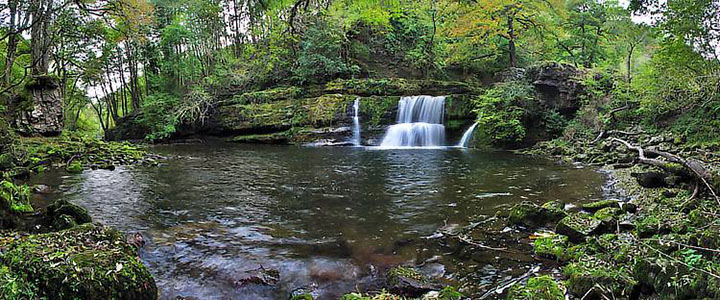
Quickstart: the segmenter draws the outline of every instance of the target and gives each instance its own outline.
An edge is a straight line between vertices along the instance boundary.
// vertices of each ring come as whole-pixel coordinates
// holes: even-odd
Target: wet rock
[[[280,276],[279,271],[274,269],[267,269],[261,266],[257,269],[251,270],[247,272],[245,276],[238,280],[236,284],[242,286],[249,284],[252,284],[270,286],[275,285],[279,280]]]
[[[40,184],[41,185],[37,185],[33,186],[33,191],[38,194],[49,194],[53,192],[53,189],[50,187],[49,186]]]
[[[509,291],[507,297],[508,300],[534,300],[538,299],[549,300],[561,300],[565,299],[566,289],[562,282],[556,282],[551,276],[545,275],[543,276],[533,277],[529,279],[525,285],[518,284],[514,285]]]
[[[634,203],[628,202],[625,202],[621,203],[621,209],[626,212],[630,213],[634,213],[637,212],[637,205]]]
[[[289,299],[292,300],[313,300],[317,298],[318,297],[318,293],[311,287],[302,287],[304,288],[299,288],[292,291]]]
[[[600,232],[601,221],[584,214],[578,213],[573,213],[562,219],[556,226],[556,232],[569,237],[570,241],[578,243],[584,241],[586,237]]]
[[[12,241],[3,245],[3,251],[0,255],[0,277],[13,283],[14,289],[4,289],[2,299],[25,299],[27,294],[35,296],[29,298],[48,299],[157,299],[158,291],[152,276],[137,256],[131,246],[125,243],[120,233],[108,227],[101,227],[90,224],[84,224],[65,231],[26,236]]]
[[[143,248],[146,243],[144,237],[141,233],[135,232],[137,233],[130,233],[126,235],[126,242],[130,245],[132,245],[137,250],[141,250],[139,249]]]
[[[566,212],[561,208],[562,204],[556,201],[552,201],[539,206],[528,201],[524,201],[512,207],[509,217],[509,223],[531,227],[541,226],[556,222],[566,216]]]
[[[601,209],[607,208],[611,207],[616,208],[620,207],[619,202],[615,200],[600,200],[602,201],[598,201],[590,203],[583,204],[582,207],[585,210],[591,212],[595,212]]]
[[[394,294],[400,295],[413,298],[419,297],[431,291],[440,289],[438,285],[433,283],[424,275],[412,268],[400,266],[390,269],[387,273],[387,283],[390,288],[390,291]]]

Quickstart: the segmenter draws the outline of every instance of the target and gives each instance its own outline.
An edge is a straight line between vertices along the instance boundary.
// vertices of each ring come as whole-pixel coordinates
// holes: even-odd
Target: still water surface
[[[572,204],[601,198],[605,176],[595,170],[558,165],[552,161],[503,153],[455,149],[409,150],[375,150],[360,148],[311,148],[280,146],[208,144],[154,147],[151,151],[169,157],[160,167],[123,167],[114,171],[96,170],[77,175],[49,172],[33,180],[57,188],[57,195],[87,207],[95,220],[125,231],[140,231],[149,240],[141,255],[155,276],[164,299],[174,299],[179,296],[201,299],[285,299],[297,288],[313,289],[321,299],[337,299],[343,292],[378,289],[376,273],[398,264],[421,264],[424,257],[445,255],[442,250],[411,242],[427,237],[448,224],[466,225],[471,217],[480,214],[491,215],[525,199],[541,203],[552,199]],[[280,270],[280,280],[275,286],[243,285],[240,280],[261,266]],[[435,259],[428,273],[453,281],[461,267],[447,259]],[[491,281],[503,279],[491,265],[481,266],[467,262],[477,269],[477,276]]]

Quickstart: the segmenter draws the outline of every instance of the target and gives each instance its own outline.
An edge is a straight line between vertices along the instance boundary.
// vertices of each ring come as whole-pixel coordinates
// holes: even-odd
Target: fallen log
[[[717,179],[713,177],[713,173],[706,168],[701,162],[693,159],[686,159],[671,153],[649,149],[644,149],[639,146],[635,146],[624,140],[617,138],[610,138],[609,141],[613,143],[619,143],[631,150],[638,152],[638,161],[645,164],[655,166],[674,174],[694,177],[705,185],[708,191],[720,205],[720,197],[718,196],[717,189],[712,183],[717,182]],[[663,158],[663,160],[656,158]]]

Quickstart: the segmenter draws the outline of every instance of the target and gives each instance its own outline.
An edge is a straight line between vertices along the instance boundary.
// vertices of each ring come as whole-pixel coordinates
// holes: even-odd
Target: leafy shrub
[[[0,181],[0,198],[2,206],[12,212],[32,212],[33,209],[30,203],[30,198],[32,193],[30,188],[26,185],[16,185],[8,180]]]
[[[525,111],[523,108],[533,101],[533,95],[532,88],[529,84],[522,82],[507,82],[495,85],[493,88],[489,89],[475,100],[476,110],[478,117],[478,133],[484,143],[496,146],[512,146],[517,145],[522,141],[526,134],[526,130],[523,124],[523,118]]]
[[[173,112],[174,108],[180,103],[180,99],[176,96],[172,94],[162,92],[158,92],[147,97],[142,108],[143,113],[138,120],[139,125],[149,129],[149,133],[146,135],[146,139],[152,141],[167,138],[175,132],[178,121]]]
[[[360,71],[347,65],[342,55],[342,51],[343,33],[337,25],[329,23],[326,19],[319,19],[303,35],[299,45],[300,49],[297,60],[297,65],[293,72],[294,78],[298,83],[315,82],[321,82],[336,78],[345,75],[350,74],[352,70]]]

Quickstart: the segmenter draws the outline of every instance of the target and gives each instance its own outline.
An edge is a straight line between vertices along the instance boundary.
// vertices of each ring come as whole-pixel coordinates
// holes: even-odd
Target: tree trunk
[[[515,38],[514,25],[513,23],[514,19],[514,15],[510,14],[512,15],[509,15],[507,21],[509,41],[508,42],[510,61],[510,66],[514,68],[515,67],[517,67],[516,46],[515,43]]]

